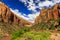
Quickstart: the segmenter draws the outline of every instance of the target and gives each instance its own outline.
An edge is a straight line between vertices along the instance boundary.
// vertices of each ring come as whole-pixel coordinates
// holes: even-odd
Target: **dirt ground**
[[[0,40],[11,40],[11,36],[6,36],[1,39]]]
[[[51,36],[51,40],[60,40],[60,34],[58,33],[52,33]]]

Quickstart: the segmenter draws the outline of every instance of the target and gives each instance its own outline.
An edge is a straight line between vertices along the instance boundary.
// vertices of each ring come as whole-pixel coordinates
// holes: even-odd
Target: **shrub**
[[[47,22],[42,22],[39,24],[35,25],[30,28],[35,29],[36,29],[39,30],[37,29],[44,30],[55,30],[56,28],[54,25],[54,23],[57,21],[53,19],[51,20],[50,20]]]
[[[20,37],[25,33],[31,31],[26,27],[22,28],[24,27],[21,28],[17,31],[12,33],[12,39],[10,40],[19,40],[19,36]]]
[[[0,38],[3,38],[4,36],[4,34],[0,33]]]
[[[23,27],[22,30],[25,32],[29,32],[30,30],[31,29],[27,27]]]
[[[25,40],[50,40],[50,33],[46,31],[41,32],[37,32],[32,31],[24,33],[23,38],[25,37]],[[21,36],[20,39],[22,38]]]
[[[10,40],[15,40],[19,39],[19,38],[23,33],[23,31],[21,29],[16,32],[13,32],[12,35],[12,39]]]
[[[26,40],[50,40],[50,32],[46,31],[41,32],[33,31],[28,31],[28,27],[26,30],[26,28],[24,29],[23,27],[23,30],[21,29],[16,32],[13,32],[12,35],[12,39],[10,40],[23,40],[21,39]]]

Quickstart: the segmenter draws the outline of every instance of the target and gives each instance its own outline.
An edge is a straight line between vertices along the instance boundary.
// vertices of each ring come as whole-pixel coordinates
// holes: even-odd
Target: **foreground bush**
[[[17,31],[12,33],[12,39],[10,40],[19,40],[20,37],[25,33],[31,31],[26,27],[22,28],[21,28]]]
[[[46,31],[42,32],[38,32],[32,31],[30,32],[28,32],[24,33],[23,38],[26,38],[23,40],[50,40],[50,33]],[[22,38],[22,37],[21,36],[21,38]]]
[[[23,30],[19,30],[18,32],[13,33],[12,37],[13,35],[12,40],[50,40],[50,33],[47,31],[40,32],[32,31],[23,32]]]

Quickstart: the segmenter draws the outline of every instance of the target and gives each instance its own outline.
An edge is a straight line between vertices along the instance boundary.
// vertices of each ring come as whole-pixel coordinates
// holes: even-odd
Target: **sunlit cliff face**
[[[40,12],[40,15],[36,17],[35,23],[38,24],[42,22],[47,22],[53,19],[57,22],[54,23],[54,25],[59,25],[60,23],[59,21],[58,23],[58,19],[60,16],[60,4],[57,4],[55,5],[51,8],[42,9]]]
[[[22,26],[28,25],[32,25],[33,24],[29,22],[22,18],[18,16],[14,13],[10,11],[9,7],[4,4],[5,3],[0,2],[0,21],[10,24],[16,24]]]

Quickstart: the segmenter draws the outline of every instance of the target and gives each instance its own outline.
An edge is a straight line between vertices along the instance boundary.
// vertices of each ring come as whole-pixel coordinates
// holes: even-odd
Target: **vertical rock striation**
[[[4,4],[5,3],[0,2],[0,21],[10,24],[16,24],[22,26],[28,26],[26,25],[31,26],[33,24],[29,22],[22,18],[18,16],[12,12],[10,11],[9,7]]]
[[[43,22],[47,22],[53,19],[55,20],[54,26],[55,25],[59,25],[60,23],[58,19],[60,16],[60,4],[57,4],[55,5],[51,8],[41,9],[39,16],[36,17],[35,24],[38,24]]]

